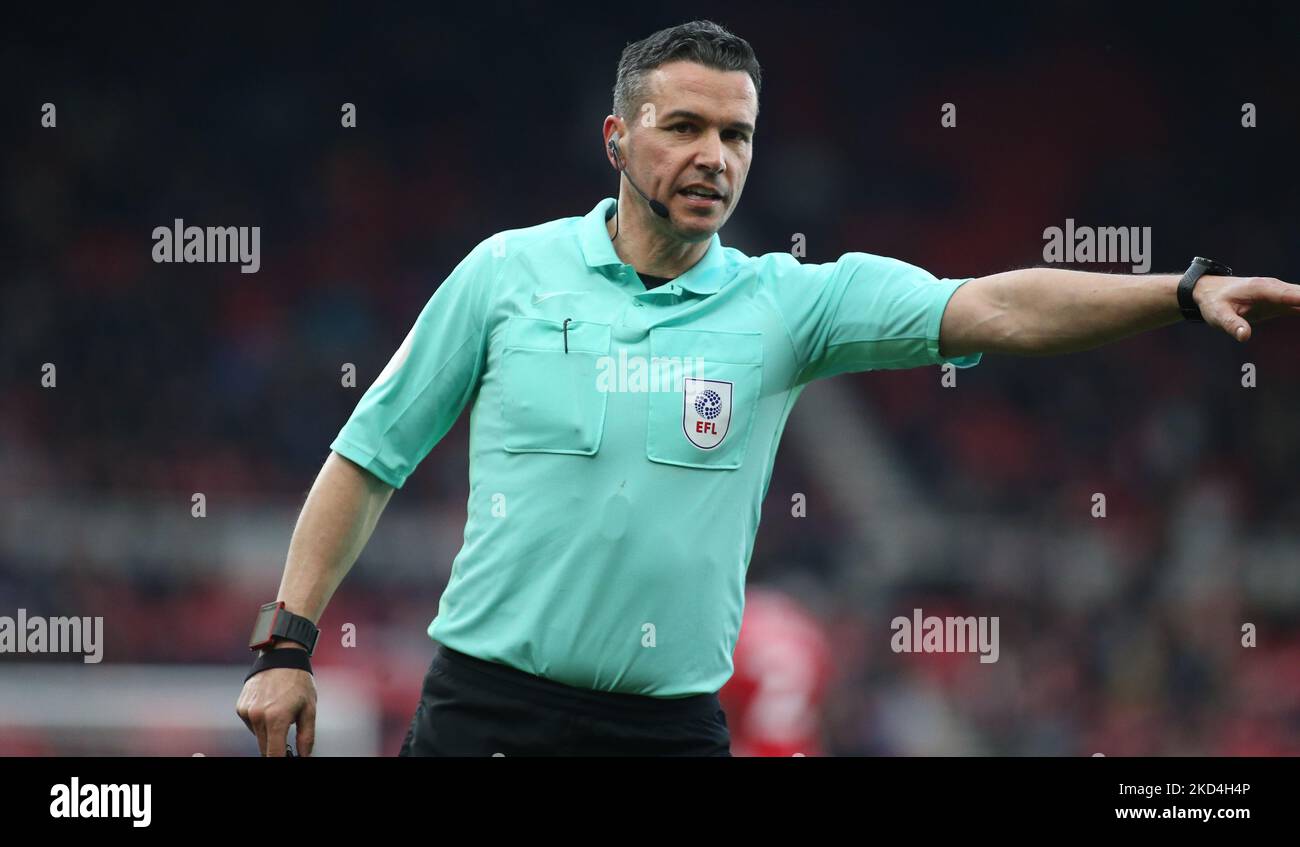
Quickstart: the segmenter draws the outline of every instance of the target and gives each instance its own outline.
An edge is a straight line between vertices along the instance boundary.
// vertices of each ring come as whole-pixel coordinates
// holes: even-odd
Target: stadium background
[[[807,236],[808,261],[829,261],[850,249],[896,256],[943,276],[976,276],[1041,263],[1045,226],[1152,226],[1154,272],[1180,271],[1194,253],[1220,258],[1240,272],[1300,281],[1296,8],[1242,3],[1228,13],[1073,3],[996,12],[965,5],[867,8],[671,2],[617,7],[479,3],[419,12],[373,6],[305,12],[261,6],[20,13],[3,37],[3,286],[0,301],[0,614],[104,615],[105,662],[83,666],[76,657],[0,656],[0,754],[252,754],[256,744],[234,714],[253,611],[275,592],[296,513],[333,437],[435,287],[472,245],[494,232],[585,212],[617,188],[599,139],[621,47],[667,25],[704,17],[724,24],[753,44],[765,73],[751,179],[722,241],[752,254],[789,249],[794,232]],[[1244,347],[1201,326],[1175,326],[1090,352],[1040,360],[991,355],[945,390],[937,368],[840,376],[808,390],[782,442],[750,571],[751,583],[800,604],[816,625],[825,674],[814,702],[819,729],[794,749],[829,754],[1300,754],[1300,485],[1299,322],[1275,321]],[[321,752],[395,753],[415,704],[431,645],[424,633],[460,541],[467,491],[465,416],[390,503],[373,539],[320,621]],[[1000,616],[1001,660],[988,666],[971,655],[891,653],[889,619],[924,612]],[[151,230],[180,216],[187,224],[261,226],[262,266],[153,264]],[[339,127],[341,103],[357,104],[358,128]],[[57,104],[57,129],[39,127],[41,103]],[[958,127],[939,127],[942,103],[956,103]],[[39,385],[44,362],[57,364],[57,389]],[[324,730],[345,711],[348,744]],[[339,386],[344,362],[357,365],[357,388]],[[1106,493],[1108,517],[1092,518],[1092,493]],[[1258,127],[1240,126],[1243,102],[1257,106]],[[191,517],[192,493],[206,494],[207,518]],[[1241,646],[1242,623],[1258,627],[1258,647]],[[1256,365],[1258,388],[1241,387],[1243,363]],[[806,518],[791,515],[793,494],[806,495]],[[339,632],[350,622],[357,646],[342,647]]]

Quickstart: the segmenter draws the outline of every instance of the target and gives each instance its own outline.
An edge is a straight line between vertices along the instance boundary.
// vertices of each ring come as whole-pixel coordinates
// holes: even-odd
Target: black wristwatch
[[[312,654],[319,635],[319,630],[310,619],[292,613],[286,610],[284,601],[266,603],[260,608],[249,643],[250,650],[269,649],[277,638],[293,641],[305,647],[308,657]]]
[[[1232,269],[1214,260],[1198,256],[1193,259],[1191,264],[1180,280],[1177,290],[1177,296],[1181,312],[1186,321],[1205,322],[1199,308],[1193,297],[1193,290],[1200,277],[1206,274],[1231,276]]]

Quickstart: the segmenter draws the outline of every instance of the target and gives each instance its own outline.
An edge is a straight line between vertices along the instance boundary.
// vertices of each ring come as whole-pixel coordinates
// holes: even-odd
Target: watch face
[[[281,606],[280,602],[272,602],[261,607],[255,622],[250,640],[250,648],[257,648],[266,644],[271,641],[273,628]]]
[[[1212,259],[1196,256],[1193,261],[1206,267],[1206,273],[1213,275],[1231,275],[1231,269],[1225,265]]]

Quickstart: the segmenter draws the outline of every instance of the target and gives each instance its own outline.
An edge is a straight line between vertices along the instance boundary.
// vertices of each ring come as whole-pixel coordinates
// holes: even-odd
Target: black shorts
[[[422,696],[399,756],[730,756],[730,736],[717,693],[670,699],[631,694],[601,692],[568,686],[497,663],[480,660],[439,644],[423,684]]]

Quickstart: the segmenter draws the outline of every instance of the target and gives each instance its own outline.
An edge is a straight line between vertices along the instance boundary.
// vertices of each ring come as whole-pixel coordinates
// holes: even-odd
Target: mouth
[[[678,194],[684,197],[689,207],[694,208],[711,208],[722,205],[724,197],[719,193],[711,189],[699,187],[689,187],[679,191]]]

